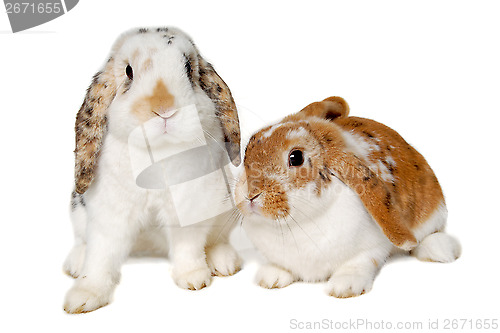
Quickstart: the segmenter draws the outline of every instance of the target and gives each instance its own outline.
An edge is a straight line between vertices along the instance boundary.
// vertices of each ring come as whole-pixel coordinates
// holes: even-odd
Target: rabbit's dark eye
[[[131,66],[129,65],[127,65],[126,69],[125,73],[126,72],[127,77],[131,80],[133,80],[133,71]]]
[[[292,150],[289,155],[288,162],[289,166],[298,167],[302,165],[304,161],[303,152],[300,150],[294,149],[296,150]]]

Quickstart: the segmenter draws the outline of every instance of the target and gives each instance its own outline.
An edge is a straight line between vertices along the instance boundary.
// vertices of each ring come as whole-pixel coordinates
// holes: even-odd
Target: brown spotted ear
[[[108,108],[116,94],[116,88],[115,81],[112,75],[113,58],[110,58],[103,71],[97,72],[94,76],[91,84],[88,89],[83,103],[77,114],[75,126],[75,139],[76,143],[75,154],[75,184],[77,193],[82,194],[86,191],[93,180],[98,157],[101,149],[107,125],[106,114]]]
[[[420,165],[424,165],[425,161],[419,159],[418,154],[395,132],[383,125],[367,119],[352,117],[337,120],[334,124],[323,121],[311,121],[312,132],[325,149],[325,168],[356,193],[373,219],[380,227],[387,238],[396,246],[405,250],[410,250],[417,245],[417,241],[412,230],[418,222],[420,217],[425,215],[423,211],[418,211],[418,202],[424,200],[429,207],[435,204],[431,200],[431,193],[438,192],[439,187],[432,179],[431,174],[424,173],[418,174],[409,167],[404,165],[405,161],[412,161],[410,165],[419,161]],[[387,151],[380,149],[372,149],[370,154],[359,150],[358,142],[346,140],[346,133],[353,133],[361,137],[368,127],[372,133],[366,132],[377,142],[384,142],[393,154],[400,154],[402,163],[397,167],[388,162],[394,155],[385,155]],[[415,185],[422,181],[432,187],[426,188],[426,195],[425,200],[415,196]],[[404,170],[404,176],[398,177],[393,175],[399,174],[399,170]],[[387,169],[387,174],[383,175],[382,168]],[[436,202],[439,202],[439,193],[436,193]]]
[[[347,103],[343,98],[334,96],[326,99],[320,102],[315,102],[310,104],[300,111],[300,114],[306,117],[314,116],[332,121],[338,118],[344,118],[348,116],[349,112],[349,107]]]
[[[230,159],[235,167],[241,163],[240,148],[240,141],[241,139],[239,121],[237,109],[229,88],[219,75],[216,72],[211,64],[198,55],[199,73],[199,84],[202,89],[214,103],[216,107],[216,114],[219,119],[223,131],[226,148]]]
[[[405,250],[410,250],[416,246],[417,242],[411,230],[411,221],[407,220],[404,213],[396,202],[394,190],[381,179],[362,161],[355,155],[351,153],[341,152],[337,152],[332,157],[329,167],[333,174],[358,194],[366,209],[381,228],[388,239],[396,246]]]

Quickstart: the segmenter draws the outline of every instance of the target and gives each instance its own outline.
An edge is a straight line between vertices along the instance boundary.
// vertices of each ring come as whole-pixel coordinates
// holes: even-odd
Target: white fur
[[[369,156],[374,150],[376,151],[381,150],[379,146],[371,143],[362,138],[361,136],[352,132],[344,130],[341,130],[341,133],[347,148],[349,150],[353,153],[360,158],[367,160]]]
[[[438,207],[432,215],[425,222],[421,223],[419,227],[413,229],[414,236],[419,243],[417,247],[411,250],[411,254],[420,260],[426,261],[443,262],[451,262],[457,259],[461,253],[461,247],[459,242],[453,237],[445,233],[444,233],[448,212],[445,204],[443,201]]]
[[[289,194],[290,217],[279,222],[254,214],[246,216],[243,222],[243,227],[254,244],[275,267],[264,266],[258,274],[258,282],[265,287],[279,287],[287,285],[296,280],[311,281],[328,281],[326,293],[340,297],[354,296],[370,289],[379,265],[383,263],[395,247],[384,235],[376,223],[365,210],[358,196],[349,188],[337,179],[333,177],[332,184],[317,198],[312,184],[305,190],[299,190]],[[289,272],[291,277],[283,272]]]
[[[327,188],[317,198],[315,185],[311,183],[306,188],[289,193],[290,216],[279,221],[266,218],[259,214],[259,209],[243,209],[246,215],[243,221],[243,227],[254,244],[270,263],[261,268],[257,274],[257,283],[266,288],[282,288],[298,280],[307,281],[327,281],[326,291],[329,295],[342,298],[361,295],[371,290],[376,273],[383,265],[390,254],[401,251],[386,238],[379,226],[368,213],[356,193],[335,177]],[[412,250],[412,254],[420,259],[442,262],[451,262],[460,256],[460,245],[453,237],[440,232],[432,233],[443,228],[446,220],[446,208],[443,203],[417,232],[417,241],[422,241],[415,249],[415,244],[408,244],[406,251]],[[262,204],[257,197],[252,204],[262,208]]]
[[[206,249],[208,265],[211,271],[214,275],[223,276],[228,276],[233,274],[239,270],[241,265],[241,261],[237,253],[232,246],[226,243],[216,243],[216,244]]]
[[[76,242],[64,265],[65,270],[77,278],[73,287],[67,293],[64,308],[69,313],[88,312],[110,303],[113,291],[120,278],[120,267],[132,251],[141,252],[154,252],[164,255],[168,252],[172,262],[172,274],[175,281],[181,288],[196,289],[209,285],[212,273],[231,275],[239,268],[239,257],[228,243],[228,232],[232,229],[225,224],[229,216],[181,228],[173,218],[170,198],[167,191],[143,189],[137,186],[133,174],[127,141],[129,133],[140,124],[131,111],[133,105],[140,97],[151,95],[157,80],[162,79],[175,99],[176,108],[195,104],[200,112],[201,120],[213,136],[223,142],[221,128],[216,117],[214,104],[201,89],[192,87],[185,73],[182,54],[192,51],[193,46],[183,34],[176,30],[175,44],[167,46],[161,34],[132,34],[126,37],[115,55],[116,80],[124,80],[124,70],[133,53],[139,51],[133,67],[137,68],[147,58],[152,58],[152,69],[148,71],[135,70],[132,88],[125,94],[116,96],[108,111],[109,126],[102,148],[94,181],[83,196],[86,205],[77,207],[72,213]],[[169,119],[168,134],[172,145],[197,139],[190,131],[192,119],[184,119],[181,113]],[[165,128],[163,119],[158,118],[161,132]],[[206,258],[205,247],[210,247],[213,251],[209,251]],[[193,201],[193,209],[197,208]]]
[[[392,157],[393,156],[386,156],[386,159],[385,159],[388,164],[392,166],[396,166],[396,162],[395,161]]]
[[[271,136],[275,130],[283,126],[285,124],[280,123],[272,126],[266,131],[262,133],[262,137],[265,138],[267,138]]]
[[[461,254],[461,247],[459,242],[451,236],[442,232],[436,232],[424,238],[417,248],[412,251],[412,254],[420,260],[447,263],[455,261]]]
[[[256,281],[261,287],[270,289],[275,288],[282,288],[287,286],[294,282],[295,278],[292,273],[288,271],[273,264],[262,265],[257,273],[256,277]]]
[[[288,134],[287,133],[287,138],[291,140],[293,139],[306,137],[308,135],[308,131],[307,131],[303,128],[301,127],[297,130],[290,130]]]

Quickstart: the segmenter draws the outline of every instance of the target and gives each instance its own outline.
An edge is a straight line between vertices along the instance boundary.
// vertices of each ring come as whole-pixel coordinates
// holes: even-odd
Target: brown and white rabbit
[[[419,259],[440,262],[453,262],[460,254],[460,246],[457,240],[444,233],[447,211],[442,191],[436,177],[424,158],[397,133],[384,125],[368,119],[348,116],[349,107],[341,97],[330,97],[321,102],[312,103],[299,112],[285,118],[277,124],[264,128],[250,138],[244,158],[244,172],[236,187],[235,194],[238,205],[243,214],[243,227],[252,242],[269,262],[258,271],[257,282],[265,288],[282,288],[296,281],[327,281],[327,294],[338,297],[352,297],[370,291],[376,273],[391,253],[399,249],[410,252]]]
[[[228,187],[224,182],[213,181],[217,172],[212,172],[209,177],[198,177],[210,167],[227,166],[231,160],[235,165],[239,164],[240,134],[237,110],[229,88],[208,62],[203,58],[190,38],[179,29],[162,27],[130,30],[117,39],[104,66],[94,77],[76,119],[75,180],[71,213],[75,234],[75,245],[69,254],[64,265],[65,271],[77,279],[67,294],[64,307],[69,314],[92,311],[110,302],[113,291],[119,280],[121,265],[132,251],[155,251],[164,254],[167,250],[172,263],[173,278],[180,287],[188,289],[200,289],[210,284],[211,275],[230,275],[239,270],[239,257],[228,241],[227,215],[212,216],[222,205],[207,206],[206,202],[225,193],[216,186]],[[174,159],[170,169],[164,173],[169,181],[184,181],[188,175],[199,185],[177,186],[180,202],[174,205],[172,193],[161,189],[162,179],[153,177],[151,182],[160,189],[140,186],[135,167],[146,156],[146,165],[162,160],[167,149],[169,156],[179,156],[184,152],[195,159]],[[178,218],[179,208],[197,213],[203,222],[192,225],[181,226]],[[205,162],[200,158],[210,143],[221,148],[211,154],[212,160]],[[204,200],[194,200],[192,193],[201,189],[209,192]],[[199,179],[208,181],[210,186],[200,186]]]

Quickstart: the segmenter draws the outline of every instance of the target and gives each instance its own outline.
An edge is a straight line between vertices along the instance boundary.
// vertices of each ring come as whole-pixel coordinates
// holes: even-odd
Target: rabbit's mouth
[[[173,110],[168,110],[160,113],[155,111],[152,111],[154,114],[163,120],[162,133],[164,134],[168,134],[167,128],[168,128],[167,122],[175,115],[177,110],[175,109]]]
[[[157,112],[153,110],[152,112],[159,117],[166,120],[167,119],[172,118],[170,117],[174,116],[177,111],[177,109],[168,109],[168,110],[160,112]]]

